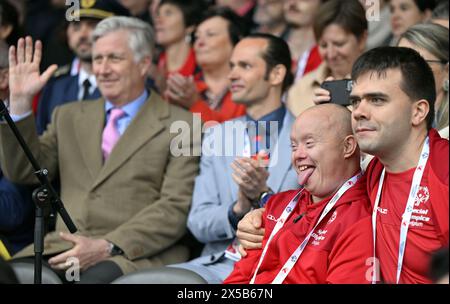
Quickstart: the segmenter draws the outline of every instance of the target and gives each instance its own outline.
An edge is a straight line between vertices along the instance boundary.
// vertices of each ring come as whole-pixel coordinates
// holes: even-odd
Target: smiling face
[[[266,77],[266,63],[262,57],[262,53],[267,47],[268,42],[266,40],[258,38],[246,38],[239,42],[233,51],[230,61],[230,66],[231,70],[229,75],[229,79],[231,82],[230,90],[232,94],[232,98],[236,103],[240,103],[248,105],[262,102],[264,100],[269,96],[271,85]]]
[[[291,136],[291,144],[292,150],[291,159],[293,166],[297,173],[298,177],[298,183],[303,186],[318,200],[328,197],[337,191],[342,184],[349,178],[348,173],[353,174],[355,173],[350,162],[346,160],[350,158],[355,159],[355,153],[356,145],[350,149],[347,153],[344,148],[344,142],[347,142],[348,138],[352,138],[350,124],[350,113],[345,113],[342,115],[336,111],[336,105],[325,105],[311,108],[301,114],[297,119],[292,129]],[[356,166],[360,165],[356,156]]]
[[[400,69],[391,69],[386,71],[385,77],[380,77],[375,73],[367,73],[360,76],[354,83],[350,98],[353,104],[352,121],[352,128],[362,151],[382,158],[386,158],[393,154],[401,152],[403,148],[407,146],[412,130],[412,122],[414,103],[401,88],[402,77]]]
[[[96,78],[99,89],[104,97],[116,105],[121,105],[129,102],[137,98],[143,93],[145,86],[145,80],[150,64],[150,58],[143,58],[140,62],[136,62],[134,54],[129,45],[129,35],[127,31],[123,30],[119,30],[107,34],[100,38],[94,43],[93,50],[93,71]]]
[[[366,40],[365,36],[358,39],[355,35],[344,30],[340,25],[335,24],[331,24],[325,28],[318,42],[320,55],[324,60],[331,71],[333,76],[338,79],[342,79],[351,72],[352,67],[357,58],[361,55],[365,48]]]

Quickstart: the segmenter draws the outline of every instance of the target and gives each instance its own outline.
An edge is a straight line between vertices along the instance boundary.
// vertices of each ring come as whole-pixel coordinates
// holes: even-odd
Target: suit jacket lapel
[[[164,125],[160,122],[160,118],[167,117],[169,116],[169,107],[167,103],[161,100],[159,96],[154,92],[152,92],[150,98],[142,107],[136,116],[132,121],[123,134],[112,151],[109,157],[105,162],[93,186],[95,187],[107,178],[113,173],[125,162],[141,147],[159,132],[164,129]]]
[[[276,146],[272,153],[271,158],[271,165],[269,168],[269,173],[270,173],[267,184],[271,187],[274,192],[276,193],[280,191],[284,180],[291,166],[291,158],[290,139],[290,135],[291,127],[295,119],[287,109],[285,116],[282,129],[280,133],[277,141]]]
[[[93,92],[92,94],[89,94],[89,99],[96,99],[101,97],[101,94],[98,88],[98,86]]]
[[[102,133],[105,119],[105,105],[105,100],[82,103],[81,110],[75,120],[76,132],[76,136],[78,143],[81,148],[81,153],[88,169],[93,179],[97,176],[103,164],[101,148]]]

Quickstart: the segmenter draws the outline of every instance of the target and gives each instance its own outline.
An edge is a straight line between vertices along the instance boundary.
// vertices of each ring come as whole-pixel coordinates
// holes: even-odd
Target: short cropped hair
[[[266,79],[270,73],[275,66],[279,64],[284,65],[286,69],[286,75],[283,81],[282,87],[282,91],[285,92],[292,84],[294,79],[291,71],[292,67],[291,55],[289,47],[285,40],[279,37],[270,34],[262,33],[252,33],[245,38],[258,38],[267,40],[268,45],[264,52],[262,53],[262,57],[266,63]]]

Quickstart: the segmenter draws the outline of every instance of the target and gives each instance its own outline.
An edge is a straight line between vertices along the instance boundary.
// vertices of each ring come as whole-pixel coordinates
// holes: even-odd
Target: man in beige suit
[[[50,266],[58,272],[66,270],[69,266],[66,260],[76,258],[81,270],[81,283],[108,283],[123,274],[143,268],[185,261],[188,257],[187,249],[176,243],[186,231],[186,220],[193,188],[194,179],[198,172],[198,157],[173,155],[169,148],[175,144],[174,137],[181,138],[181,149],[194,151],[200,143],[194,141],[188,131],[184,137],[170,132],[170,124],[175,121],[186,121],[192,127],[192,114],[170,105],[162,100],[156,92],[146,90],[145,83],[153,52],[153,38],[151,28],[144,22],[128,17],[110,17],[98,24],[93,35],[93,70],[103,98],[89,103],[75,102],[56,108],[48,129],[41,137],[37,136],[31,111],[32,96],[42,88],[57,67],[53,65],[42,74],[38,73],[42,46],[40,42],[36,42],[33,55],[33,43],[32,38],[20,39],[16,48],[10,48],[10,113],[38,161],[54,175],[59,172],[61,184],[61,198],[79,231],[73,235],[68,232],[61,220],[57,221],[56,231],[46,235],[44,252]],[[0,127],[0,159],[5,175],[14,181],[24,183],[37,183],[33,171],[8,127],[2,123]],[[33,248],[27,247],[15,257],[31,256]],[[118,138],[107,136],[107,130],[113,130]],[[112,112],[118,110],[122,113],[118,117]]]

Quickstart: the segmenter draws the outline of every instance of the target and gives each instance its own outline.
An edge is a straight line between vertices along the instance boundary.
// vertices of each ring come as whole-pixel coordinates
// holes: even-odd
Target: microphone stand
[[[58,212],[70,232],[75,233],[77,229],[70,217],[63,204],[63,203],[54,189],[48,179],[48,170],[40,167],[16,126],[9,113],[7,108],[2,100],[0,100],[0,118],[4,118],[17,139],[25,154],[34,169],[34,173],[40,182],[40,187],[34,190],[32,198],[36,206],[34,236],[34,251],[35,255],[34,276],[34,284],[42,284],[42,262],[44,247],[45,221],[44,212],[44,208],[51,206]]]

